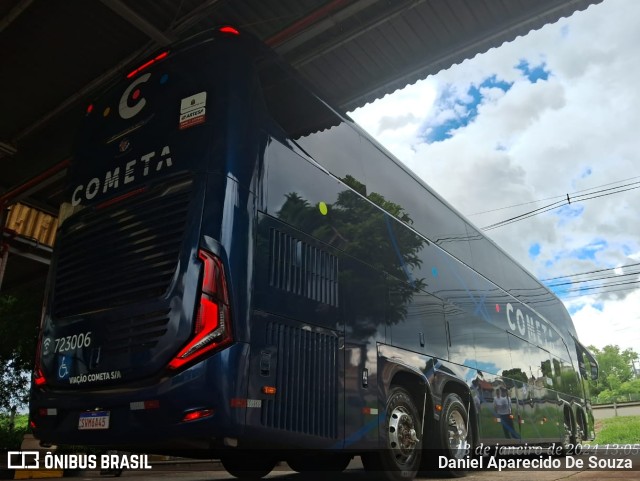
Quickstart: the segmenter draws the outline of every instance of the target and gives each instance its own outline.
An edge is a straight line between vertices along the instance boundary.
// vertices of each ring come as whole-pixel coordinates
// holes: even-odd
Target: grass
[[[596,439],[589,444],[635,444],[640,443],[640,416],[623,416],[610,418],[597,421],[595,426],[596,434]]]
[[[9,415],[5,413],[0,413],[0,450],[7,449],[12,450],[19,449],[24,435],[27,432],[28,418],[27,414],[18,414],[15,418],[15,423],[13,431],[10,431],[9,426]]]

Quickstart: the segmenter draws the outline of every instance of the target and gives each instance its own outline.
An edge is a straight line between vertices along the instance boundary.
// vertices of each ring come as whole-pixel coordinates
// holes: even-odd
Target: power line
[[[613,289],[600,292],[585,294],[579,294],[566,296],[561,293],[557,294],[562,300],[576,298],[584,297],[586,295],[599,295],[611,293],[618,292],[632,291],[638,289],[638,287],[626,287],[628,288],[617,289]]]
[[[567,285],[571,285],[580,283],[591,282],[608,279],[617,278],[634,275],[639,275],[640,271],[636,272],[633,272],[625,274],[617,274],[609,276],[604,276],[587,279],[572,281],[561,283],[551,284],[547,284],[547,287],[551,288],[552,287],[557,287]]]
[[[522,206],[526,205],[535,204],[539,202],[560,198],[565,198],[564,194],[558,196],[554,196],[527,202],[512,205],[479,212],[468,214],[467,217],[471,217],[472,216],[485,214],[508,209]]]
[[[522,214],[490,225],[482,228],[482,230],[486,231],[505,226],[549,211],[567,205],[571,205],[571,199],[568,193],[567,195],[567,200],[558,201]],[[586,194],[581,194],[573,197],[573,201],[583,201],[590,200],[606,196],[620,193],[640,188],[640,181],[631,183],[611,188],[604,189]]]
[[[607,183],[596,186],[590,188],[584,189],[567,194],[553,196],[542,199],[507,206],[479,212],[466,215],[469,217],[477,215],[499,211],[521,206],[528,205],[540,202],[555,199],[566,198],[566,195],[570,196],[591,190],[596,189],[607,186],[636,179],[640,179],[640,175],[635,177],[633,177]]]
[[[628,281],[617,283],[611,283],[605,284],[598,286],[584,287],[580,287],[573,289],[569,289],[563,292],[569,293],[574,292],[582,292],[588,290],[600,289],[608,287],[613,287],[625,285],[629,285],[640,284],[640,280],[633,281]]]
[[[557,295],[564,299],[580,297],[587,295],[584,291],[600,289],[606,289],[599,292],[589,293],[592,294],[605,294],[611,292],[618,292],[638,289],[638,287],[628,287],[621,289],[607,289],[611,287],[640,284],[640,280],[626,282],[608,283],[595,286],[579,287],[558,292]],[[550,288],[592,282],[596,282],[608,279],[617,279],[622,281],[622,278],[634,275],[640,275],[640,271],[635,270],[632,272],[609,275],[601,275],[584,279],[576,279],[565,282],[546,284],[546,287]],[[634,263],[610,268],[606,268],[543,279],[540,282],[562,279],[568,279],[596,274],[602,274],[614,271],[618,269],[623,269],[640,266],[640,263]],[[565,295],[574,292],[579,292],[582,294],[572,295]]]
[[[511,218],[503,221],[498,222],[488,226],[481,228],[481,230],[490,230],[510,224],[518,221],[526,219],[535,215],[538,215],[563,206],[568,204],[564,201],[558,201],[548,205]]]
[[[495,223],[489,226],[483,227],[482,230],[490,230],[508,225],[558,208],[571,204],[571,202],[559,201],[521,215]],[[640,188],[640,185],[626,189],[599,195],[594,195],[580,199],[574,198],[574,201],[584,201],[602,197]],[[640,184],[640,182],[639,182],[635,184]],[[591,193],[596,194],[597,192]]]
[[[550,278],[540,279],[541,282],[559,279],[562,279],[570,277],[576,277],[589,274],[602,272],[609,271],[617,269],[623,269],[629,267],[639,266],[640,263],[633,263],[611,268],[607,268],[590,271],[579,273],[564,275]]]

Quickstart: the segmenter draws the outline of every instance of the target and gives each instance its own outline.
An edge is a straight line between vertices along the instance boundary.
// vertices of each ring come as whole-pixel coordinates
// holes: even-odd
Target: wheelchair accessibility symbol
[[[69,358],[66,356],[62,356],[60,359],[60,363],[58,371],[58,378],[61,379],[65,379],[69,377],[69,370],[68,366]]]

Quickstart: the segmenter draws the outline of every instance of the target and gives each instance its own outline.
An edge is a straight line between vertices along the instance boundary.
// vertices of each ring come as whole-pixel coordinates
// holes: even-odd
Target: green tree
[[[7,412],[24,407],[28,400],[29,383],[35,357],[35,353],[42,302],[43,284],[39,282],[34,284],[27,285],[13,291],[9,294],[0,295],[0,368],[2,373],[0,377],[0,410]]]
[[[624,382],[620,385],[619,392],[623,395],[636,394],[640,394],[640,377],[632,380]]]
[[[595,395],[602,401],[611,401],[621,396],[631,394],[640,394],[640,380],[634,378],[633,362],[638,359],[638,353],[629,348],[622,350],[616,345],[608,345],[601,349],[591,346],[589,348],[596,358],[599,366],[599,378],[596,382],[591,381],[591,392]]]

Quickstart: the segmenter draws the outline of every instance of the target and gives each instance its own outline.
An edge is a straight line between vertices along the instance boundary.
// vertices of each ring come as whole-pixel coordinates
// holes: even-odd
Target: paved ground
[[[553,471],[532,470],[526,471],[501,471],[491,470],[469,473],[464,479],[468,481],[498,481],[502,480],[517,481],[530,481],[534,479],[538,481],[596,481],[640,480],[640,454],[631,458],[635,470],[613,471],[606,471],[591,469],[576,471],[557,470]],[[122,474],[121,479],[135,481],[165,481],[169,480],[188,481],[233,480],[234,478],[221,469],[217,463],[196,463],[192,464],[155,466],[149,471],[126,471]],[[372,477],[363,470],[360,462],[357,457],[351,463],[345,472],[338,475],[331,474],[331,481],[369,481]],[[267,478],[274,481],[303,481],[310,480],[309,476],[290,471],[287,465],[283,464],[275,469]],[[74,479],[85,481],[94,481],[112,479],[112,477],[102,476],[96,471],[83,473]],[[436,476],[418,479],[429,479],[434,480],[449,479]],[[311,477],[311,478],[325,480],[327,476]],[[588,464],[588,457],[583,461]]]

